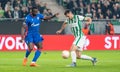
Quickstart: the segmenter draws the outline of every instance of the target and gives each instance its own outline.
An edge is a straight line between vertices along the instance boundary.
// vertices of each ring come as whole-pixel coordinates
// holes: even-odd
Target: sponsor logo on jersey
[[[34,24],[31,24],[32,27],[39,26],[39,22],[38,24],[32,23]]]

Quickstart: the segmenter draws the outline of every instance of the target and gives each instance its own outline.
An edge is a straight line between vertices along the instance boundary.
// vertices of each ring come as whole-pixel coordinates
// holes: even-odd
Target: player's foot
[[[92,62],[93,66],[95,66],[97,61],[97,58],[93,58]]]
[[[37,67],[38,66],[35,62],[31,62],[30,66],[33,67]]]
[[[76,67],[76,63],[74,62],[71,64],[66,66],[69,67]]]
[[[27,60],[27,58],[24,58],[23,61],[23,66],[26,66]]]

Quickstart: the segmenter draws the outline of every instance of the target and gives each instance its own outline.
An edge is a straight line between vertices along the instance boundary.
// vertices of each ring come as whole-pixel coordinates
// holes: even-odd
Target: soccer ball
[[[65,59],[69,58],[69,54],[70,56],[69,51],[65,50],[63,51],[62,52],[62,57]]]

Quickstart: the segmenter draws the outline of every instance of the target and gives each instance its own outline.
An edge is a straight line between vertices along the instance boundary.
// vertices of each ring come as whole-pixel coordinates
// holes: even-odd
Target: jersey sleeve
[[[78,15],[79,19],[80,20],[84,20],[86,18],[84,16]]]
[[[43,14],[39,14],[39,17],[40,19],[44,19],[44,15]]]
[[[68,20],[67,18],[64,22],[64,23],[68,24]]]
[[[29,22],[28,17],[25,17],[25,21],[22,23],[28,26]]]

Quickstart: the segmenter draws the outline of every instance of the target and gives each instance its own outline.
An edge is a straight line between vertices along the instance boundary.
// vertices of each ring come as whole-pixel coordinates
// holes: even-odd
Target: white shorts
[[[74,45],[78,46],[78,49],[79,51],[83,51],[83,48],[85,44],[86,40],[86,36],[81,36],[83,37],[77,36],[79,37],[76,37],[73,43]]]

